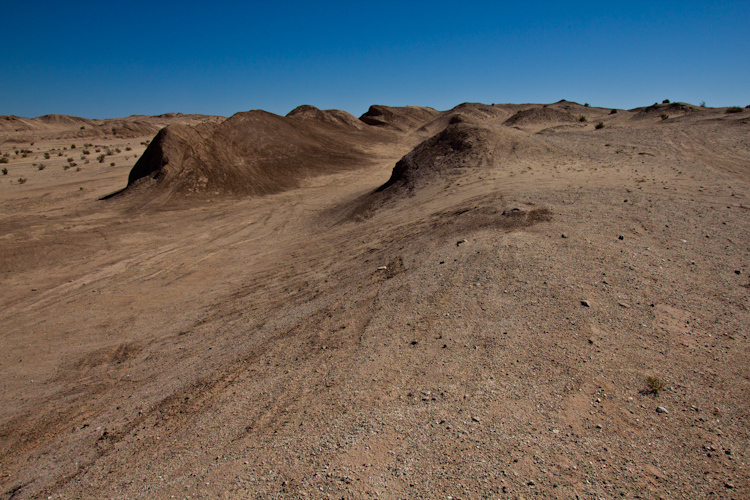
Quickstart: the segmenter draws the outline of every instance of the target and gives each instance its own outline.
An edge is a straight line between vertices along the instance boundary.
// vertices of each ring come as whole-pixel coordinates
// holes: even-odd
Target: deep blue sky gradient
[[[443,111],[463,102],[506,103],[548,103],[564,99],[606,107],[630,108],[668,99],[718,107],[750,104],[750,1],[720,2],[681,1],[677,2],[479,2],[475,1],[243,2],[184,2],[6,1],[0,7],[3,19],[0,90],[0,113],[29,117],[57,113],[96,118],[174,112],[228,115],[255,108],[283,115],[300,104],[342,109],[359,116],[372,104],[430,106]]]

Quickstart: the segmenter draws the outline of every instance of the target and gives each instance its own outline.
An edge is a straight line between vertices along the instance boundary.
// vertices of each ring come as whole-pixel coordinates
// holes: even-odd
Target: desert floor
[[[593,121],[550,128],[521,126],[511,131],[548,149],[498,156],[492,164],[433,179],[414,192],[390,199],[364,215],[352,216],[363,199],[389,178],[395,163],[420,141],[412,139],[374,149],[369,167],[308,178],[299,188],[268,196],[207,198],[156,205],[129,198],[99,199],[126,186],[129,171],[154,135],[125,139],[40,137],[0,144],[0,154],[12,153],[0,180],[0,498],[453,498],[750,498],[750,300],[750,109],[734,114],[708,109],[701,118],[630,120],[626,111],[600,131]],[[484,124],[489,130],[508,129],[498,121]]]

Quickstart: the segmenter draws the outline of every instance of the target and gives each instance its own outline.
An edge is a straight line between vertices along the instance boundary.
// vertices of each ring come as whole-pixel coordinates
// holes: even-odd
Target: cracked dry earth
[[[75,186],[44,181],[3,188],[0,252],[3,305],[0,315],[0,498],[40,498],[430,498],[455,499],[514,498],[750,498],[748,293],[750,289],[750,217],[748,128],[686,122],[658,127],[637,125],[597,130],[575,126],[535,135],[560,153],[542,158],[520,156],[433,182],[411,195],[392,199],[366,217],[346,217],[356,200],[385,182],[407,147],[381,148],[370,168],[314,178],[298,189],[260,198],[220,199],[140,211],[126,200],[97,201],[128,178],[124,168],[103,179],[93,168]],[[648,378],[665,384],[654,392]]]

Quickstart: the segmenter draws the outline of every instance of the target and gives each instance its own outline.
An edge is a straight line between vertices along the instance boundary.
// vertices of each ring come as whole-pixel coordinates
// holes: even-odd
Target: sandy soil
[[[549,106],[464,106],[445,114],[422,114],[387,143],[370,144],[367,166],[303,178],[297,188],[266,196],[179,198],[154,206],[144,195],[99,199],[126,186],[130,170],[153,136],[122,139],[57,139],[46,136],[21,144],[5,136],[0,153],[10,152],[7,175],[0,177],[0,325],[0,498],[455,498],[750,498],[750,345],[748,341],[750,276],[750,110],[699,109],[649,108],[615,113],[563,102]],[[417,149],[408,164],[435,166],[375,194],[405,154],[446,127],[469,127],[482,128],[463,157]],[[115,153],[98,163],[95,148]]]

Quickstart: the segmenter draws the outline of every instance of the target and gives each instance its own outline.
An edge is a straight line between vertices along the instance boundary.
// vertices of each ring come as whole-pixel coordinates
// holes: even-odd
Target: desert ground
[[[750,108],[713,108],[667,102],[630,110],[591,107],[563,100],[552,104],[463,104],[445,112],[423,107],[374,106],[359,119],[341,111],[302,106],[283,117],[257,110],[224,117],[176,114],[94,121],[55,114],[34,119],[0,116],[0,211],[0,498],[210,498],[309,499],[750,498]]]

